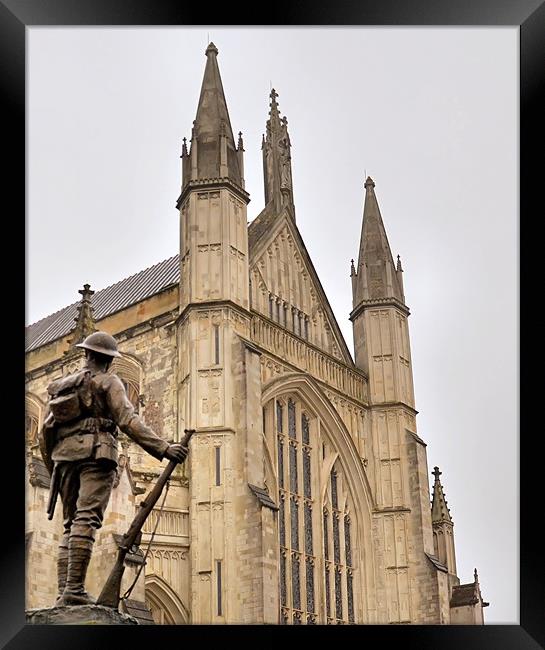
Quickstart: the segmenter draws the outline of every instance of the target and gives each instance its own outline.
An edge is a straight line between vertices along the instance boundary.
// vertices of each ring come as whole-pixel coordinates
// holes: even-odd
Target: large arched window
[[[180,598],[168,584],[164,579],[159,576],[153,574],[146,576],[145,591],[145,603],[150,611],[155,623],[159,625],[180,625],[189,623],[189,615]]]
[[[280,622],[284,624],[355,623],[355,607],[354,596],[357,571],[354,547],[356,532],[352,522],[352,505],[341,462],[331,445],[329,436],[324,437],[323,422],[297,394],[288,394],[271,400],[264,408],[264,422],[266,439],[276,447],[275,452],[279,505],[278,521],[279,557]]]
[[[119,376],[125,387],[129,399],[133,405],[138,414],[140,406],[140,395],[141,369],[138,363],[129,356],[124,355],[123,357],[114,359],[112,366],[112,371]]]
[[[33,449],[38,447],[38,435],[41,422],[42,412],[42,406],[40,401],[34,395],[27,394],[25,400],[25,436],[27,449]]]
[[[25,428],[26,442],[28,447],[32,447],[36,444],[38,436],[38,418],[35,414],[27,412],[25,415]]]

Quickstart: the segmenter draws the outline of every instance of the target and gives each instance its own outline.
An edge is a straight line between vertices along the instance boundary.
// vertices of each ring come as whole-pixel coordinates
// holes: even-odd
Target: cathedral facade
[[[265,208],[248,225],[242,135],[234,138],[218,66],[216,46],[208,45],[203,83],[189,143],[183,142],[181,192],[177,202],[180,218],[180,253],[98,292],[84,286],[79,301],[27,327],[26,372],[27,499],[27,608],[51,607],[56,595],[56,550],[62,529],[59,508],[50,522],[45,513],[50,478],[38,452],[37,435],[44,419],[48,383],[82,366],[83,358],[74,345],[95,329],[115,335],[122,357],[112,364],[145,422],[167,440],[178,441],[186,428],[196,429],[187,461],[174,472],[167,491],[146,523],[141,543],[127,555],[122,607],[145,623],[402,624],[483,623],[483,602],[476,570],[472,581],[461,585],[456,566],[453,524],[436,467],[431,500],[425,441],[417,434],[408,322],[400,259],[394,262],[371,177],[366,180],[359,258],[352,265],[354,359],[348,349],[297,226],[291,172],[291,147],[286,118],[281,116],[274,89],[262,144]],[[97,596],[113,564],[121,535],[126,531],[140,502],[161,471],[161,464],[120,433],[120,460],[114,489],[89,570],[88,590]]]

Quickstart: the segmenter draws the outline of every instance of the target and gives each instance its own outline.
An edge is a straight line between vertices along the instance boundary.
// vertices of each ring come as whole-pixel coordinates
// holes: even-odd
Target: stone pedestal
[[[98,605],[84,605],[80,606],[74,606],[56,607],[44,609],[32,609],[26,611],[26,624],[43,625],[139,625],[138,621],[132,616],[125,614],[111,608]]]

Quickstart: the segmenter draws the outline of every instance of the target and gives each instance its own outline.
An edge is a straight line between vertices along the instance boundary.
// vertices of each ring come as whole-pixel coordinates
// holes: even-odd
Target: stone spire
[[[77,315],[74,319],[76,326],[72,332],[72,336],[68,341],[70,348],[66,353],[70,352],[75,345],[82,342],[87,336],[96,331],[94,316],[93,315],[94,309],[91,302],[91,298],[94,293],[90,288],[90,284],[84,284],[83,289],[78,290],[82,297],[77,309]]]
[[[244,187],[243,173],[241,167],[242,154],[243,148],[236,148],[217,60],[218,50],[214,44],[210,43],[205,52],[207,58],[198,105],[196,117],[193,123],[190,152],[184,144],[182,152],[182,168],[183,172],[182,189],[191,181],[228,179],[240,187]]]
[[[404,304],[404,294],[401,276],[402,270],[399,260],[396,268],[394,262],[375,193],[375,182],[368,176],[364,184],[366,192],[357,269],[357,281],[353,283],[354,290],[353,297],[353,305],[355,309],[364,300],[369,301],[392,298]]]
[[[436,465],[432,473],[435,478],[433,489],[432,508],[432,523],[447,522],[452,524],[452,521],[443,490],[443,488],[439,478],[442,473]]]
[[[283,208],[287,208],[289,214],[295,221],[295,212],[293,194],[291,159],[291,143],[287,127],[288,123],[286,116],[281,119],[277,100],[278,94],[273,87],[270,94],[270,105],[269,118],[266,124],[266,134],[263,138],[262,145],[264,176],[265,204],[272,204],[275,211],[279,213]]]

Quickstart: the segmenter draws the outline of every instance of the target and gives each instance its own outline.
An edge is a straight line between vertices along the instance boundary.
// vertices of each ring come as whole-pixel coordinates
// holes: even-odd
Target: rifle
[[[53,469],[50,482],[49,498],[48,500],[47,511],[48,519],[52,520],[53,518],[55,507],[60,488],[59,481],[59,474],[57,465],[55,462]]]
[[[116,561],[98,598],[96,604],[117,609],[120,598],[121,583],[125,567],[124,562],[126,555],[137,541],[141,532],[142,526],[158,500],[165,484],[179,462],[171,460],[158,479],[156,484],[146,498],[140,504],[140,508],[133,520],[128,530],[123,536]],[[191,437],[196,430],[185,430],[185,435],[180,442],[183,446],[187,446]]]

